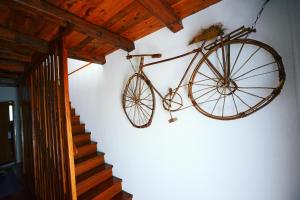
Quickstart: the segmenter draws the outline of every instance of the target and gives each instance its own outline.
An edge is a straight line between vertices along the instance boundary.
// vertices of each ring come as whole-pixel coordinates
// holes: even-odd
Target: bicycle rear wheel
[[[190,79],[189,86],[189,96],[194,106],[198,111],[207,116],[215,119],[224,120],[229,120],[241,118],[251,114],[270,103],[280,92],[284,84],[285,78],[285,74],[283,64],[280,55],[271,47],[261,42],[250,39],[235,39],[217,45],[206,53],[204,57],[198,63]],[[212,69],[213,66],[221,75],[221,77],[216,74]],[[226,65],[230,66],[226,73]],[[225,74],[229,74],[227,77]]]
[[[123,93],[122,103],[123,109],[128,119],[133,126],[137,128],[145,128],[151,125],[152,119],[154,114],[155,106],[155,98],[153,90],[150,84],[143,75],[136,73],[130,77],[127,83]]]

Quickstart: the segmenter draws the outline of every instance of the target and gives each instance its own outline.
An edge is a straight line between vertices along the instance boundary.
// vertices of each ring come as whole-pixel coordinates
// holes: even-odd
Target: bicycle
[[[178,92],[180,87],[188,85],[188,97],[195,108],[201,113],[208,117],[221,120],[231,120],[241,118],[250,115],[270,103],[280,93],[285,81],[285,72],[281,57],[273,48],[259,41],[247,38],[249,34],[256,31],[254,28],[246,28],[243,26],[224,36],[218,36],[216,40],[206,45],[207,41],[203,41],[200,47],[184,54],[166,59],[145,64],[144,57],[160,58],[162,54],[151,54],[127,55],[127,60],[138,56],[140,60],[138,72],[133,74],[128,80],[123,93],[122,104],[125,114],[132,125],[137,128],[145,128],[151,125],[155,109],[155,92],[162,100],[163,108],[170,112],[171,118],[168,122],[173,122],[178,119],[173,117],[171,113],[184,109],[181,95]],[[143,68],[176,59],[193,54],[194,54],[181,79],[177,87],[173,89],[169,89],[167,94],[163,95],[156,88],[144,72]],[[183,83],[196,58],[201,55],[202,57],[191,74],[188,84]]]

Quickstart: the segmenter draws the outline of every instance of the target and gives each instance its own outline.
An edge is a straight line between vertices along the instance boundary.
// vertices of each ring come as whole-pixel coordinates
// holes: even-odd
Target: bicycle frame
[[[199,54],[202,49],[198,48],[200,49],[195,49],[187,53],[183,54],[182,55],[166,59],[155,62],[144,64],[144,57],[141,57],[138,74],[139,73],[141,74],[150,82],[151,86],[156,93],[162,98],[160,99],[164,99],[164,97],[161,92],[159,92],[155,86],[152,83],[143,70],[145,67],[149,67],[149,66],[158,64],[169,61],[177,59],[191,54],[195,54],[192,59],[187,68],[175,90],[174,94],[177,94],[178,91],[187,75],[187,74],[191,67],[194,61]]]
[[[207,58],[203,50],[210,50],[215,46],[221,43],[221,44],[229,40],[236,39],[246,36],[250,33],[257,30],[250,28],[246,28],[243,26],[231,32],[224,36],[220,36],[220,38],[213,42],[205,46],[206,42],[205,40],[200,47],[184,54],[177,56],[150,63],[144,64],[144,57],[149,56],[153,58],[160,58],[162,54],[150,54],[132,55],[128,55],[126,59],[130,59],[133,57],[141,57],[139,67],[138,73],[143,75],[149,82],[154,91],[164,100],[164,96],[156,88],[144,72],[143,69],[150,66],[166,62],[190,55],[191,54],[195,54],[188,66],[179,83],[175,89],[173,96],[170,97],[172,101],[174,97],[178,92],[179,88],[182,86],[183,82],[196,58],[200,53],[205,60],[205,61],[208,66],[212,71],[219,79],[224,81],[226,85],[230,75],[230,63],[225,61],[230,61],[230,54],[228,53],[225,59],[224,54],[225,50],[222,47],[223,63],[225,63],[224,70],[224,76],[220,74],[220,73]],[[226,52],[230,52],[230,46],[228,46]]]

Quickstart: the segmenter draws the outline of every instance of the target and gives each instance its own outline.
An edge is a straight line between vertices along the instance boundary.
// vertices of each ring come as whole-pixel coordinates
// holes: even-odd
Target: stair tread
[[[85,123],[79,123],[81,124],[76,124],[72,125],[72,127],[77,126],[85,126]]]
[[[76,177],[76,183],[78,184],[88,178],[98,173],[100,173],[105,170],[110,169],[112,169],[113,166],[109,164],[105,163],[104,164],[96,167]]]
[[[78,200],[87,200],[92,199],[99,194],[103,193],[105,191],[111,187],[115,184],[122,182],[122,180],[114,176],[110,178],[102,183],[99,184],[94,187],[88,191],[78,197]]]
[[[77,145],[78,150],[80,148],[85,148],[86,146],[95,145],[96,144],[97,146],[97,142],[93,141],[89,141],[88,143]]]
[[[102,152],[97,152],[92,154],[91,154],[87,156],[85,156],[81,158],[75,159],[75,165],[82,163],[89,160],[90,159],[94,158],[98,156],[102,156],[106,155]]]
[[[122,191],[120,192],[115,196],[110,200],[132,200],[133,196],[133,195],[126,192],[126,191]]]
[[[91,140],[91,133],[86,131],[85,124],[81,122],[80,115],[76,113],[76,109],[72,106],[70,101],[70,106],[72,130],[73,141],[77,148],[78,154],[74,156],[75,170],[76,182],[77,200],[89,200],[93,199],[110,200],[132,200],[132,195],[122,190],[122,180],[118,178],[113,176],[112,171],[113,166],[109,164],[105,163],[104,156],[105,154],[102,152],[97,152],[97,142]]]

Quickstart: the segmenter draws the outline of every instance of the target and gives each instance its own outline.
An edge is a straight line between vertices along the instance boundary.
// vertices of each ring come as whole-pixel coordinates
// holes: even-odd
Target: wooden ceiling
[[[0,78],[11,79],[17,79],[29,65],[36,54],[48,52],[49,42],[58,36],[59,32],[63,29],[66,35],[66,43],[69,53],[69,57],[86,61],[103,64],[105,63],[105,56],[118,49],[122,49],[126,51],[132,51],[134,48],[134,41],[162,28],[167,27],[174,33],[183,29],[181,20],[186,17],[220,1],[221,0],[45,0],[0,0]]]

